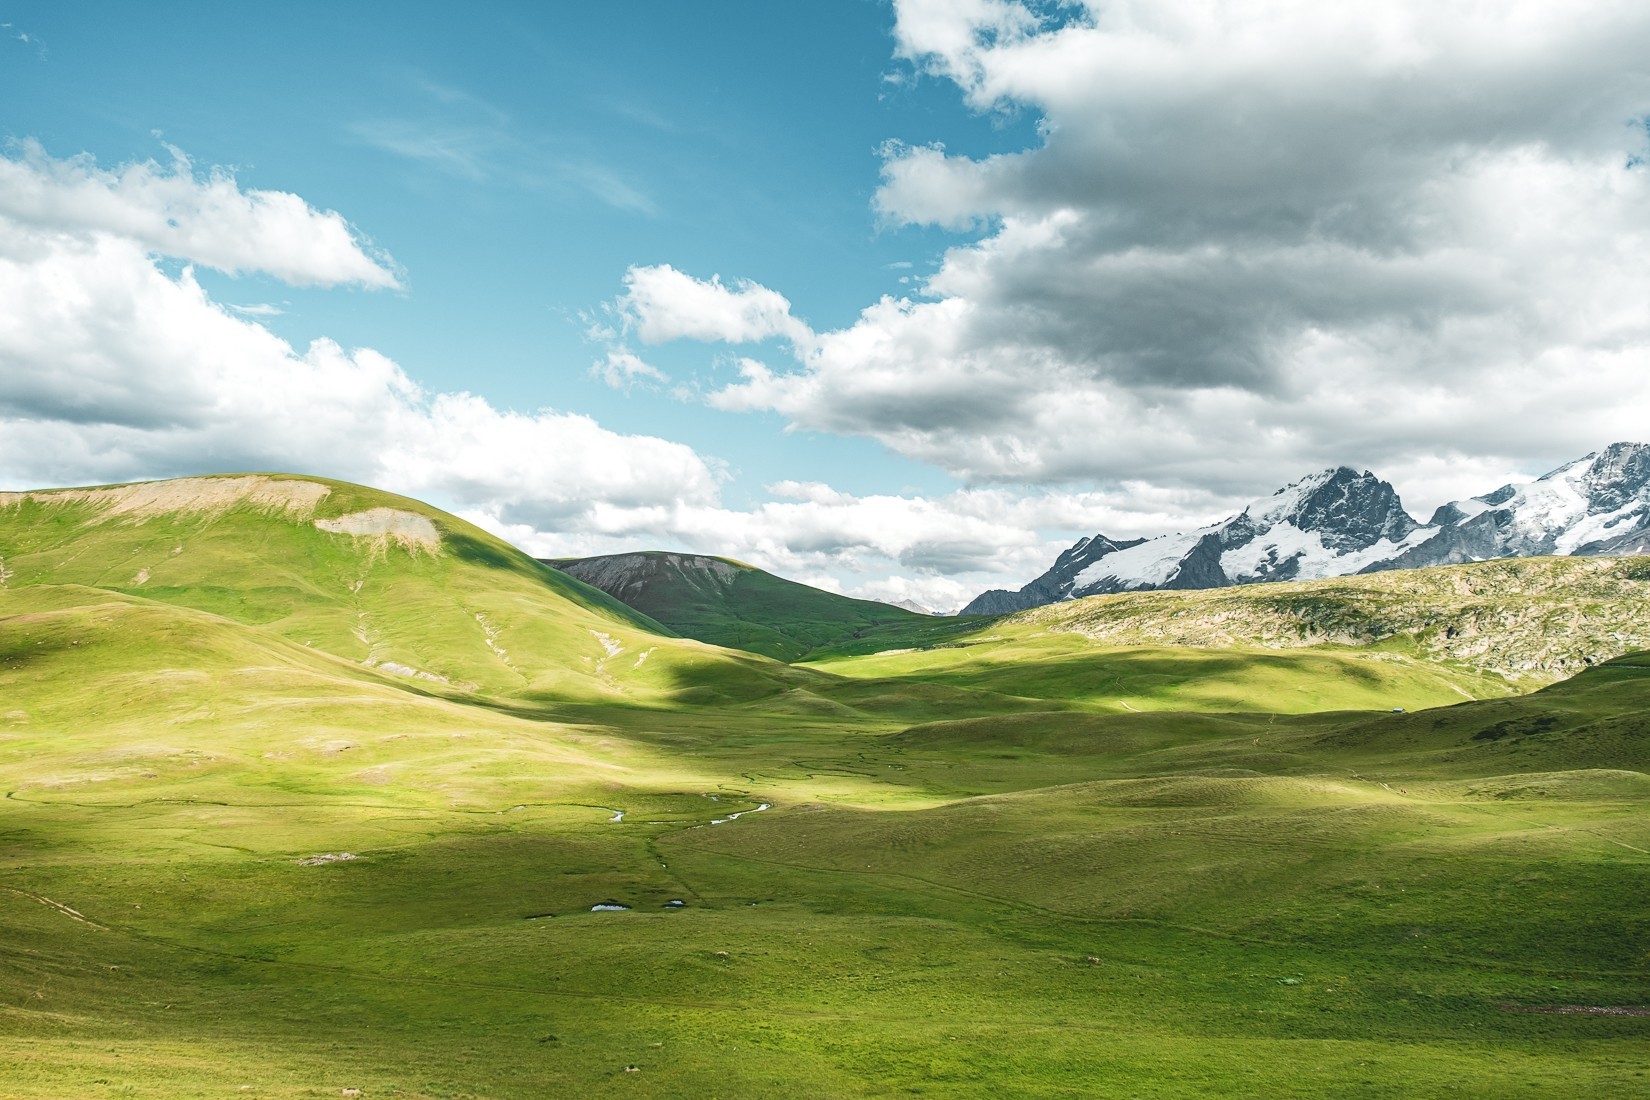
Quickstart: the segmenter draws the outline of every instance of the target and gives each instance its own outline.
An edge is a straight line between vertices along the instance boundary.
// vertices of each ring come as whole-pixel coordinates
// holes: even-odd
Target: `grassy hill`
[[[1480,566],[1399,577],[1381,623],[1408,624],[1425,598],[1450,622],[1476,622],[1491,648],[1550,645],[1598,663],[1527,695],[1551,670],[1514,681],[1429,647],[1430,634],[1351,628],[1309,647],[1284,634],[1290,585],[1238,605],[1141,602],[1136,630],[1178,629],[1144,650],[1020,617],[905,654],[835,658],[798,668],[668,635],[644,617],[432,508],[340,483],[270,476],[0,498],[0,1097],[322,1097],[759,1096],[1522,1097],[1639,1095],[1650,996],[1650,656],[1602,657],[1630,637],[1632,571],[1504,577],[1506,616]],[[1477,676],[1504,697],[1462,701]]]
[[[1038,608],[1013,617],[1016,624],[1060,634],[1074,634],[1105,644],[1241,645],[1286,650],[1312,646],[1339,646],[1371,649],[1495,675],[1532,687],[1574,674],[1600,661],[1650,645],[1650,621],[1641,611],[1650,595],[1650,557],[1588,558],[1559,557],[1502,559],[1464,565],[1185,593],[1138,593],[1098,597]]]
[[[607,592],[625,604],[682,635],[721,646],[745,650],[792,662],[824,647],[859,644],[869,650],[943,640],[974,621],[930,617],[879,602],[855,599],[790,581],[732,559],[665,552],[641,552],[580,559],[545,559],[547,563]]]
[[[746,698],[788,688],[782,670],[684,640],[605,594],[541,564],[478,528],[420,502],[341,482],[285,475],[242,475],[0,496],[0,568],[11,591],[49,583],[87,586],[207,612],[424,685],[532,699],[642,701],[683,692]]]
[[[956,635],[945,642],[862,655],[826,650],[807,665],[837,675],[954,686],[1044,698],[1101,711],[1220,710],[1290,713],[1339,709],[1414,709],[1525,692],[1635,649],[1649,647],[1650,558],[1515,559],[1324,580],[1203,591],[1130,593],[1095,597],[1032,609]]]

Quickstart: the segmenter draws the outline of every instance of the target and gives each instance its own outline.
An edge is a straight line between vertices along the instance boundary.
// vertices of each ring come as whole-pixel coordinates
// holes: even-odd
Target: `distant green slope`
[[[722,646],[748,651],[790,662],[822,649],[856,647],[870,651],[891,646],[928,644],[944,640],[978,621],[925,616],[879,602],[855,599],[794,582],[727,558],[664,552],[642,552],[577,559],[545,559],[547,563],[604,591],[681,635]]]
[[[567,727],[523,720],[417,687],[424,682],[347,660],[213,614],[78,585],[33,585],[0,593],[0,741],[6,748],[6,780],[13,799],[36,805],[57,801],[106,804],[248,800],[261,808],[248,812],[247,829],[277,848],[305,830],[284,805],[294,798],[315,800],[315,805],[404,802],[438,806],[505,801],[594,785],[635,760],[634,754],[590,744]]]
[[[1249,645],[1281,650],[1318,646],[1368,647],[1505,677],[1527,690],[1580,671],[1600,661],[1650,645],[1650,556],[1503,559],[1460,565],[1191,592],[1147,592],[1095,597],[1032,609],[1006,620],[1017,630],[1076,635],[1107,645]]]
[[[1125,593],[1050,605],[990,622],[938,644],[895,646],[871,655],[816,654],[808,666],[840,675],[943,685],[1072,703],[1098,711],[1257,711],[1274,713],[1432,707],[1529,691],[1626,652],[1650,646],[1650,558],[1514,559],[1362,576],[1202,591]]]

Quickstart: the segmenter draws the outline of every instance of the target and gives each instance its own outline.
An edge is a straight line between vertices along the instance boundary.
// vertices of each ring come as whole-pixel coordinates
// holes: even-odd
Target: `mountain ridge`
[[[881,602],[848,597],[780,577],[735,559],[672,551],[641,551],[582,558],[547,558],[540,561],[606,593],[680,635],[789,662],[823,647],[890,633],[947,631],[951,620],[939,620],[928,613]]]
[[[1369,472],[1342,465],[1314,473],[1249,504],[1236,515],[1198,530],[1121,543],[1097,534],[1064,551],[1049,570],[1017,591],[991,590],[978,595],[961,614],[1004,614],[1088,596],[1133,591],[1216,588],[1284,580],[1306,580],[1510,557],[1629,554],[1650,551],[1650,445],[1620,441],[1564,465],[1525,485],[1507,485],[1491,492],[1440,506],[1424,525],[1408,514],[1392,486]]]

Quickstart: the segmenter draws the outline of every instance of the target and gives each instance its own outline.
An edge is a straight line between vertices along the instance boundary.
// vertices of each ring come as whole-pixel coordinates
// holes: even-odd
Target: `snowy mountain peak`
[[[1482,556],[1526,556],[1548,554],[1590,554],[1638,552],[1650,537],[1650,445],[1620,441],[1553,470],[1537,480],[1521,486],[1505,486],[1492,493],[1443,506],[1434,517],[1489,548]]]
[[[1062,554],[1048,572],[1017,592],[995,590],[978,596],[965,612],[998,614],[1056,601],[1106,593],[1150,589],[1207,588],[1272,581],[1306,579],[1515,556],[1650,553],[1650,446],[1623,441],[1565,465],[1539,479],[1441,506],[1423,526],[1406,513],[1394,488],[1370,472],[1342,465],[1314,473],[1254,502],[1237,515],[1201,530],[1120,543],[1099,536],[1082,540]]]
[[[1087,568],[1111,554],[1137,547],[1146,541],[1141,539],[1116,541],[1098,534],[1092,537],[1084,538],[1060,554],[1053,566],[1043,574],[1017,591],[995,589],[982,593],[962,609],[957,614],[1005,614],[1072,598],[1075,579]]]
[[[1650,445],[1625,442],[1618,442],[1580,461],[1587,464],[1579,473],[1578,481],[1586,487],[1590,512],[1613,511],[1635,499],[1642,499],[1650,482]]]
[[[923,615],[932,616],[940,614],[911,599],[903,599],[889,603],[891,606]]]
[[[1284,522],[1304,532],[1318,532],[1326,548],[1340,553],[1365,549],[1383,540],[1399,541],[1419,526],[1403,508],[1394,487],[1367,471],[1360,472],[1342,465],[1304,478],[1245,510],[1245,514],[1268,528]]]

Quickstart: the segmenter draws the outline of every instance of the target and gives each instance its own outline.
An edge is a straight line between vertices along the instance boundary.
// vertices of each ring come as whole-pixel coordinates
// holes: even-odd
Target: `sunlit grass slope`
[[[662,697],[747,698],[778,691],[779,669],[669,636],[671,632],[604,594],[532,559],[499,539],[429,505],[347,483],[281,475],[242,475],[0,496],[0,566],[12,590],[39,584],[80,584],[206,611],[407,679],[464,690],[531,698],[619,701]]]
[[[1203,591],[1118,594],[1052,605],[991,622],[943,643],[892,649],[869,655],[816,654],[809,666],[839,675],[925,682],[1051,699],[1099,710],[1248,710],[1287,713],[1340,709],[1422,708],[1528,691],[1650,642],[1650,558],[1520,559],[1326,580]]]
[[[1249,646],[1193,647],[1100,645],[1080,636],[1055,634],[1017,624],[1005,624],[945,648],[812,662],[807,666],[839,675],[921,682],[1017,695],[1025,699],[1060,700],[1069,705],[1100,711],[1252,711],[1278,713],[1434,707],[1470,699],[1507,694],[1512,688],[1502,679],[1425,662],[1335,647],[1283,652]]]
[[[435,510],[335,482],[213,478],[158,507],[139,490],[0,501],[0,1097],[328,1097],[764,1097],[1628,1097],[1646,1092],[1650,986],[1650,657],[1623,656],[1534,693],[1420,709],[1496,683],[1469,660],[1433,661],[1424,638],[1286,648],[1251,634],[1135,649],[1012,619],[958,648],[819,663],[844,678],[682,639]],[[1605,610],[1527,620],[1596,648]]]
[[[1103,644],[1222,646],[1259,646],[1281,650],[1327,645],[1365,648],[1504,677],[1529,690],[1621,654],[1650,646],[1650,620],[1641,612],[1650,596],[1650,557],[1562,558],[1502,559],[1463,565],[1193,592],[1149,592],[1096,597],[1033,609],[1009,620],[1019,626],[1081,636]]]
[[[364,667],[212,614],[79,586],[33,586],[0,595],[0,729],[12,802],[105,805],[242,802],[248,836],[236,842],[261,849],[286,826],[266,832],[307,800],[316,813],[334,804],[411,804],[479,810],[603,787],[617,777],[655,775],[660,764],[575,726],[523,719],[421,690],[400,677]],[[226,834],[215,830],[195,841],[222,844]]]
[[[945,640],[979,620],[925,616],[879,602],[855,599],[794,582],[731,559],[663,552],[643,552],[578,559],[546,559],[551,564],[609,592],[629,606],[685,636],[786,661],[798,660],[823,647],[843,647],[866,652],[895,645],[925,644]]]
[[[740,744],[718,749],[729,716],[658,715],[645,728],[600,730],[399,710],[412,744],[349,728],[350,748],[303,742],[335,707],[291,714],[284,732],[221,699],[222,722],[166,729],[151,716],[131,757],[63,763],[43,690],[57,656],[5,672],[37,709],[8,719],[0,892],[1,1095],[94,1096],[329,1095],[345,1087],[398,1096],[720,1095],[1186,1096],[1631,1096],[1644,1082],[1642,1017],[1551,1013],[1547,1007],[1630,1009],[1650,1002],[1650,780],[1642,773],[1650,661],[1622,660],[1533,696],[1381,718],[1034,714],[886,730],[733,721]],[[370,675],[295,652],[295,669],[378,707]],[[217,728],[257,752],[203,759],[156,750]],[[201,636],[203,669],[249,659],[191,612],[170,612]],[[97,646],[86,622],[52,623],[49,604],[23,641],[63,636]],[[385,753],[426,763],[377,775]],[[775,809],[710,826],[764,799]],[[343,851],[356,858],[305,866],[301,858]],[[501,765],[491,777],[466,765],[491,755]]]

